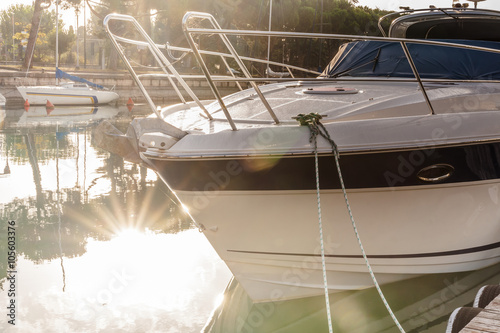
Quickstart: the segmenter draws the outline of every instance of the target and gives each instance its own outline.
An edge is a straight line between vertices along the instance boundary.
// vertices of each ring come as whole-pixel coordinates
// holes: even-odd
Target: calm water
[[[232,281],[227,288],[225,298],[221,297],[232,275],[202,235],[196,229],[155,173],[147,169],[127,162],[96,147],[92,140],[92,130],[102,119],[108,119],[124,131],[133,116],[148,113],[144,108],[137,106],[130,112],[125,108],[104,107],[96,108],[57,108],[49,114],[42,108],[0,111],[0,277],[1,331],[34,332],[199,332],[205,327],[205,332],[328,332],[323,296],[278,303],[253,304],[237,282]],[[500,264],[477,272],[428,276],[384,286],[384,291],[397,316],[407,332],[444,332],[449,314],[457,307],[470,303],[480,286],[500,283]],[[335,332],[397,332],[375,290],[331,294]],[[15,230],[15,284],[11,285],[8,255],[8,230]],[[15,326],[8,324],[9,304],[15,300]],[[15,221],[14,229],[9,229],[9,221]],[[15,296],[8,295],[13,289]]]
[[[205,324],[231,277],[228,270],[202,235],[193,226],[169,195],[168,189],[157,178],[156,173],[129,163],[95,147],[92,141],[92,130],[101,119],[108,119],[124,127],[132,118],[127,108],[97,108],[57,108],[48,115],[45,108],[30,108],[28,112],[24,110],[6,110],[0,134],[0,268],[2,316],[0,331],[14,328],[5,321],[10,283],[7,279],[7,226],[9,220],[16,220],[16,234],[17,270],[15,293],[16,313],[15,330],[22,332],[199,332]],[[141,113],[141,107],[135,107],[132,114]]]

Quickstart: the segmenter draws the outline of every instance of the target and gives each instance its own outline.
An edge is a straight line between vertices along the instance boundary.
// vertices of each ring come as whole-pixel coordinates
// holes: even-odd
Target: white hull
[[[87,105],[108,104],[118,99],[119,95],[112,91],[96,90],[89,88],[73,88],[62,86],[21,86],[16,88],[26,102],[27,99],[30,105],[46,105],[48,100],[54,105]]]
[[[349,197],[361,239],[379,283],[383,284],[420,275],[473,270],[500,262],[500,248],[478,250],[482,246],[497,243],[500,238],[500,206],[498,202],[500,181],[450,185],[428,188],[403,188],[388,190],[350,190]],[[221,192],[208,196],[202,192],[176,192],[196,220],[203,223],[205,235],[253,300],[258,301],[272,301],[319,295],[323,290],[316,195],[315,191],[267,191],[263,192]],[[328,281],[330,292],[352,289],[359,289],[373,286],[349,219],[342,193],[338,191],[322,191],[321,199]]]

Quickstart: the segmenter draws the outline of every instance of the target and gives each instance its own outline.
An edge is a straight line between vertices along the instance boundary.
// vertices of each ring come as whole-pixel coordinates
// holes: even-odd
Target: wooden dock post
[[[487,306],[462,329],[459,333],[479,333],[488,332],[486,333],[500,332],[500,294],[494,300],[490,302],[488,306]]]
[[[474,301],[474,307],[467,307],[457,308],[450,317],[446,331],[446,333],[500,333],[500,285],[489,285],[481,288],[478,292]]]

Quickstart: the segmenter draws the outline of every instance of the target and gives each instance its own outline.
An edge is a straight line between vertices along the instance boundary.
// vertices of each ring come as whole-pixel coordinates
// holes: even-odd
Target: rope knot
[[[299,122],[301,126],[309,126],[318,124],[319,122],[323,117],[322,115],[315,113],[310,113],[308,114],[300,114],[293,118],[294,119],[295,119]]]
[[[314,143],[315,152],[317,149],[317,136],[319,135],[326,139],[330,143],[332,147],[332,152],[339,158],[338,148],[335,142],[331,139],[330,135],[324,126],[320,121],[324,116],[317,113],[310,113],[308,114],[300,114],[292,118],[297,120],[301,126],[308,126],[311,132],[310,138],[309,142]]]

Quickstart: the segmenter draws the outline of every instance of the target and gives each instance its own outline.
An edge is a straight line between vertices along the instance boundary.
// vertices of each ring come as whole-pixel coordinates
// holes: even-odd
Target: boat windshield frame
[[[485,15],[498,20],[500,26],[500,12],[495,10],[471,8],[467,7],[461,7],[457,8],[437,8],[415,9],[408,9],[401,11],[389,13],[379,18],[378,23],[378,27],[383,37],[394,37],[392,31],[398,26],[409,21],[413,24],[431,19],[435,19],[435,16],[439,15],[448,16],[454,19],[460,19],[465,17],[472,18],[479,18],[482,17],[483,20]],[[383,26],[385,21],[394,17],[395,17],[390,23],[388,31],[385,31]]]

